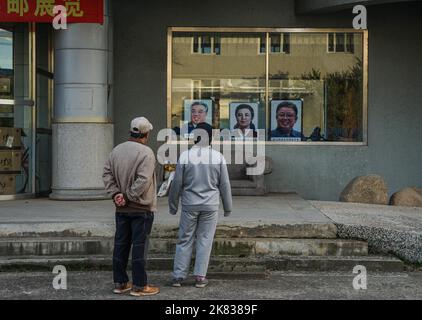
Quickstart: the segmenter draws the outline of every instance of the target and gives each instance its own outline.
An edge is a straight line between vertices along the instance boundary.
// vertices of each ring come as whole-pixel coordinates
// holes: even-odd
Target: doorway
[[[10,23],[8,24],[0,24],[0,200],[10,200],[24,198],[46,193],[50,190],[51,184],[51,120],[53,77],[52,40],[52,31],[49,25],[37,25],[33,23]]]

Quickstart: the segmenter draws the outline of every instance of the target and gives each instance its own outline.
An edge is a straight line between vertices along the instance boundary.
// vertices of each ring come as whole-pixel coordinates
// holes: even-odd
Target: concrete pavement
[[[344,239],[357,239],[367,241],[369,248],[379,253],[392,253],[404,260],[413,263],[422,263],[422,208],[375,205],[348,203],[330,202],[312,201],[311,204],[334,222],[337,228],[338,236]]]
[[[288,300],[293,299],[422,299],[422,271],[404,272],[400,264],[386,257],[366,256],[367,244],[355,240],[367,241],[371,252],[393,253],[409,261],[419,262],[422,246],[422,208],[407,208],[314,201],[307,201],[294,194],[273,194],[266,197],[235,197],[233,215],[225,219],[221,214],[217,234],[218,255],[211,265],[211,285],[203,291],[192,287],[192,282],[178,290],[169,286],[169,273],[180,214],[176,216],[168,215],[167,199],[159,199],[159,212],[156,216],[152,238],[156,239],[150,251],[169,254],[150,266],[150,280],[162,288],[162,293],[158,296],[142,299],[167,300],[227,299],[231,300],[266,299]],[[110,271],[99,271],[81,272],[71,266],[81,264],[76,253],[87,254],[79,259],[91,259],[92,252],[96,254],[95,263],[109,270],[110,254],[114,232],[114,208],[111,201],[61,202],[44,199],[0,202],[0,261],[4,272],[0,272],[0,299],[135,299],[129,296],[116,296],[110,293],[112,276]],[[68,273],[68,291],[57,291],[52,288],[53,275],[50,271],[55,264],[63,264],[75,272]],[[356,291],[351,284],[355,275],[351,272],[356,264],[365,265],[368,271],[368,290]],[[237,261],[232,261],[224,255],[229,247],[245,256]],[[26,266],[38,262],[38,268],[21,270],[46,270],[46,272],[11,272],[19,270],[15,265]],[[261,260],[257,255],[262,250],[266,251],[267,259]],[[230,270],[240,271],[228,273],[223,279],[218,272]],[[58,257],[52,256],[63,249],[67,253]],[[36,252],[36,256],[29,259],[25,256]],[[350,244],[338,238],[351,239]],[[288,257],[282,254],[300,254]],[[13,251],[12,258],[6,256]],[[272,258],[275,253],[280,256]]]
[[[114,219],[114,207],[111,201],[67,202],[52,201],[47,199],[31,199],[18,201],[0,202],[0,237],[39,236],[65,236],[113,237],[115,228]],[[253,237],[268,236],[291,238],[336,238],[336,229],[332,221],[324,215],[307,201],[294,194],[284,194],[282,195],[270,195],[266,197],[234,197],[234,207],[232,215],[226,218],[221,215],[217,232],[217,236]],[[159,198],[158,205],[158,212],[155,217],[152,237],[176,238],[180,213],[174,217],[168,213],[167,198]]]
[[[37,199],[6,201],[0,202],[0,223],[31,223],[42,222],[46,223],[63,222],[90,222],[94,221],[103,222],[114,223],[114,206],[111,200],[95,201],[55,201],[44,198],[37,198]],[[223,220],[230,223],[238,223],[257,224],[265,222],[296,223],[331,223],[331,221],[321,213],[307,201],[296,194],[269,194],[271,195],[260,197],[233,197],[233,212],[231,216]],[[173,216],[169,214],[167,198],[158,198],[158,211],[156,217],[156,222],[171,225],[177,223],[180,215],[180,210],[178,216]]]
[[[234,209],[231,217],[225,218],[221,215],[216,235],[217,238],[276,238],[299,239],[333,239],[337,238],[367,241],[371,252],[382,253],[391,253],[409,262],[422,264],[422,208],[413,208],[316,201],[307,201],[294,194],[271,194],[263,197],[234,197]],[[36,238],[91,237],[113,238],[114,233],[114,208],[111,201],[67,202],[53,201],[46,199],[25,200],[0,202],[0,239],[30,237]],[[177,235],[179,216],[172,216],[168,214],[167,198],[159,198],[158,209],[153,228],[152,237],[159,239],[174,239]]]
[[[169,272],[149,272],[150,282],[161,287],[161,294],[152,297],[136,298],[126,295],[115,295],[111,293],[112,286],[111,281],[112,277],[111,272],[69,272],[67,279],[67,290],[54,290],[52,284],[55,275],[49,272],[41,273],[0,273],[0,299],[11,299],[62,300],[75,299],[90,300],[111,299],[136,300],[207,300],[211,299],[220,300],[255,300],[272,299],[281,300],[336,299],[347,300],[422,299],[422,272],[385,274],[368,273],[366,290],[354,290],[353,285],[353,280],[356,275],[351,272],[341,273],[274,273],[265,278],[238,279],[234,278],[210,278],[210,285],[204,289],[193,288],[193,280],[191,279],[181,288],[172,288],[169,284]]]

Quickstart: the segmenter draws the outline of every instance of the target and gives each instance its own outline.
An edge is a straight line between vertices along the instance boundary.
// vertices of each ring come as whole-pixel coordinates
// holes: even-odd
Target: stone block
[[[414,188],[406,188],[392,195],[390,199],[390,205],[396,206],[417,207],[422,207],[422,189]]]
[[[377,175],[369,175],[365,176],[357,177],[350,182],[342,192],[340,196],[340,202],[347,202],[360,203],[375,204],[384,205],[388,204],[388,191],[387,186],[384,180],[381,176]]]

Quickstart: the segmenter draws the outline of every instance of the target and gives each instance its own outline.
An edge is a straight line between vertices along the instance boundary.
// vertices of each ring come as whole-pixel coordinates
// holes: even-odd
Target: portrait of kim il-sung
[[[196,127],[200,123],[206,123],[212,126],[212,112],[213,100],[184,100],[184,123],[181,129],[181,134],[184,138],[188,138],[191,136],[192,132]]]

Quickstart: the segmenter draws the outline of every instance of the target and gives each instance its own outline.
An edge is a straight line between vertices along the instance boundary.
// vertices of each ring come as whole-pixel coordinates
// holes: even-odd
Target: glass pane
[[[348,55],[327,54],[327,42],[331,37],[325,33],[291,33],[290,38],[290,55],[269,55],[270,99],[269,111],[270,117],[270,132],[269,139],[276,141],[338,141],[361,142],[363,135],[362,127],[363,107],[363,73],[362,64],[363,54],[362,35],[358,33],[354,34],[355,53]]]
[[[349,34],[351,33],[347,34],[347,40],[346,47],[346,51],[350,53],[354,53],[354,34]]]
[[[50,71],[49,58],[50,25],[46,24],[40,24],[37,28],[37,102],[37,128],[51,129],[50,123],[51,115],[51,105],[49,89],[49,85],[51,85],[53,75]]]
[[[337,33],[336,36],[336,52],[344,52],[345,50],[345,34],[343,33]]]
[[[12,29],[0,29],[0,99],[13,99],[13,84],[14,80],[13,65],[13,34]]]
[[[334,33],[330,33],[328,36],[328,51],[330,52],[334,52],[335,50],[335,42]]]
[[[4,99],[0,107],[0,195],[11,195],[32,192],[32,139],[33,135],[32,120],[32,114],[33,108],[28,100],[30,97],[30,59],[29,36],[28,24],[4,24],[0,25],[0,67],[1,99]]]
[[[37,102],[36,106],[37,114],[37,143],[36,147],[37,151],[36,172],[36,190],[37,194],[49,194],[51,183],[51,138],[52,134],[50,121],[52,105],[50,91],[52,87],[52,73],[49,57],[51,30],[50,24],[39,24],[37,27]]]
[[[211,52],[211,37],[206,35],[201,37],[201,53],[206,54],[210,54]]]
[[[280,53],[281,51],[281,43],[280,45],[281,36],[280,34],[276,34],[274,35],[270,35],[271,51],[273,53]]]
[[[198,53],[199,51],[199,36],[194,36],[193,39],[193,51],[194,53]]]
[[[215,36],[214,39],[214,52],[217,56],[218,55],[221,53],[221,49],[220,38],[219,36]]]
[[[171,122],[172,128],[184,137],[188,137],[194,127],[201,122],[209,123],[216,129],[227,129],[234,130],[239,127],[244,135],[251,129],[265,129],[265,55],[258,54],[261,44],[260,39],[264,34],[228,33],[209,34],[204,38],[218,37],[221,49],[220,55],[192,55],[189,44],[195,33],[173,33],[172,91]],[[248,109],[251,114],[246,119],[238,114]]]
[[[288,33],[284,33],[283,36],[283,52],[287,54],[290,53],[290,34]]]
[[[32,169],[32,151],[31,147],[32,139],[32,129],[31,125],[32,113],[32,107],[20,105],[13,106],[14,110],[13,117],[14,126],[0,126],[0,195],[10,195],[22,193],[31,193]]]
[[[30,100],[30,59],[29,36],[28,24],[16,23],[13,28],[14,38],[13,36],[14,56],[14,100]]]
[[[266,51],[266,35],[262,35],[260,38],[260,40],[259,53],[264,54]]]

